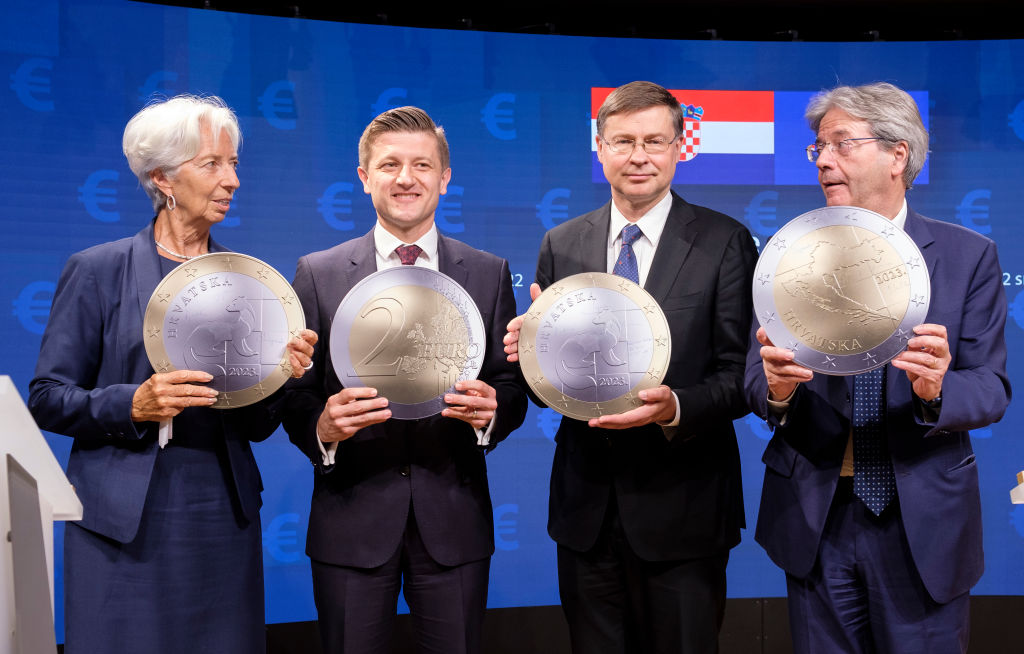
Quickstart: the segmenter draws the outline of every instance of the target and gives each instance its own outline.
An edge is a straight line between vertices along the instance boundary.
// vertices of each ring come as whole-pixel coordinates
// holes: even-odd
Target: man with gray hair
[[[805,114],[817,139],[807,149],[829,206],[857,206],[877,212],[905,231],[920,249],[931,278],[931,301],[924,323],[915,327],[905,349],[885,367],[848,377],[817,375],[795,362],[792,350],[774,346],[761,327],[748,354],[745,388],[749,404],[775,431],[763,457],[766,467],[755,538],[786,573],[794,651],[798,653],[843,652],[945,653],[967,651],[970,589],[983,573],[983,560],[978,473],[968,431],[985,427],[1001,419],[1010,399],[1003,329],[1008,311],[994,242],[969,230],[922,216],[908,208],[905,195],[924,164],[929,140],[915,102],[908,93],[886,82],[856,87],[839,87],[814,97]],[[874,434],[874,448],[865,446]]]

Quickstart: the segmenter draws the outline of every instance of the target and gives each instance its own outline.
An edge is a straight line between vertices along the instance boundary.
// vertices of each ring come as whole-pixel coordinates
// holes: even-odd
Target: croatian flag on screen
[[[682,138],[682,151],[674,179],[674,184],[753,185],[817,185],[817,170],[807,159],[805,149],[815,138],[804,118],[804,112],[815,91],[669,90],[683,107],[685,128]],[[600,106],[614,88],[591,88],[591,141],[594,183],[607,183],[597,157],[596,120]],[[924,91],[910,91],[921,112],[924,125],[928,127],[928,94]],[[928,184],[928,162],[914,184]]]

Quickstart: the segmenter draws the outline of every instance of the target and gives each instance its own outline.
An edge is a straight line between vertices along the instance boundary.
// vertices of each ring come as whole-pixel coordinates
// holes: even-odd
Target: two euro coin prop
[[[930,300],[930,278],[923,256],[911,238],[884,216],[865,209],[846,206],[823,207],[798,216],[781,228],[766,244],[756,266],[753,284],[753,300],[757,319],[774,345],[792,350],[796,362],[816,372],[831,375],[852,375],[878,368],[905,350],[916,326],[925,322]]]
[[[534,393],[550,407],[563,415],[580,420],[621,413],[642,406],[639,391],[661,385],[671,353],[671,339],[665,315],[655,300],[638,285],[622,277],[606,273],[582,273],[562,279],[548,287],[531,306],[524,317],[518,348],[521,370]]]
[[[279,389],[292,374],[286,349],[287,342],[304,328],[303,310],[288,281],[271,266],[251,256],[227,252],[202,255],[181,264],[160,282],[149,301],[144,318],[144,344],[147,355],[155,371],[159,373],[181,370],[200,370],[214,376],[207,385],[219,391],[213,409],[230,409],[255,403]],[[161,421],[159,439],[162,448],[172,436],[172,422]]]
[[[335,372],[344,387],[375,387],[379,395],[388,399],[393,418],[409,420],[435,415],[445,409],[444,394],[453,392],[457,381],[475,379],[481,370],[486,349],[485,329],[481,314],[467,291],[447,275],[422,266],[399,266],[378,271],[364,278],[352,288],[339,305],[330,331],[330,352]]]

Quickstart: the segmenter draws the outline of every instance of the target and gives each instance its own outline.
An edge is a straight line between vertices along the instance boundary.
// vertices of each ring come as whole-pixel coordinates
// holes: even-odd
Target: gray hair
[[[867,122],[873,136],[883,140],[879,144],[886,149],[892,149],[893,145],[902,141],[907,143],[908,159],[903,175],[904,187],[909,189],[923,167],[928,152],[929,136],[924,126],[916,103],[907,92],[889,83],[878,82],[860,86],[841,86],[821,93],[813,97],[804,113],[812,130],[816,133],[825,114],[832,108],[838,108],[855,118]]]
[[[602,104],[599,110],[596,123],[597,133],[603,136],[605,124],[609,116],[626,113],[632,113],[658,106],[666,106],[670,111],[675,132],[674,137],[679,136],[685,130],[684,114],[679,102],[670,92],[660,85],[646,81],[634,81],[621,86],[612,91]]]
[[[125,128],[122,146],[130,168],[151,200],[156,213],[166,203],[166,197],[149,176],[152,171],[162,170],[165,175],[172,178],[181,164],[194,158],[199,152],[202,127],[209,126],[216,145],[222,130],[226,131],[236,151],[240,148],[241,134],[237,117],[221,98],[214,96],[182,95],[150,103],[131,118]]]

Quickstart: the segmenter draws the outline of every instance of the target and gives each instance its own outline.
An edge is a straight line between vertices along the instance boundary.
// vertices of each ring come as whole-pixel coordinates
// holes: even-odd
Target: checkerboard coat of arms
[[[684,115],[684,129],[683,133],[680,137],[681,141],[681,152],[680,159],[683,161],[690,161],[698,155],[700,150],[700,129],[704,111],[703,107],[696,107],[693,105],[686,105],[683,107]]]

